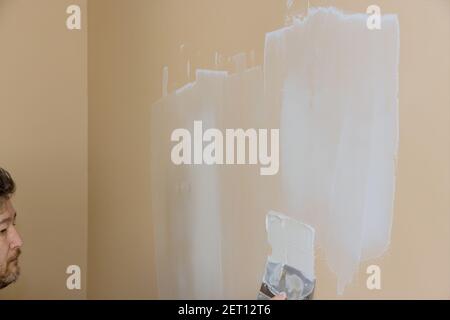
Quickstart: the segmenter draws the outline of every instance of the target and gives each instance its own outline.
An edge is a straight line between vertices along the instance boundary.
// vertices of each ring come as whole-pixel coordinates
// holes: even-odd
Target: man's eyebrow
[[[0,225],[11,221],[11,218],[6,218],[2,220],[0,220]]]
[[[17,216],[17,212],[15,212],[12,220],[10,217],[9,217],[2,220],[0,220],[0,225],[5,223],[9,223],[12,221],[10,220],[15,221]]]

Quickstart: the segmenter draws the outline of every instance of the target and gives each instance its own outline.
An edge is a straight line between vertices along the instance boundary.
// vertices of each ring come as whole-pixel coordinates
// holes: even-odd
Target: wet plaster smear
[[[232,72],[216,70],[196,70],[196,81],[165,95],[152,106],[151,121],[152,152],[151,167],[152,191],[152,214],[154,219],[158,289],[160,298],[246,298],[253,299],[258,291],[269,251],[265,229],[266,214],[273,209],[314,228],[316,246],[323,250],[327,264],[337,278],[337,293],[343,293],[346,285],[352,281],[361,261],[378,257],[388,250],[392,220],[395,186],[395,171],[398,142],[398,81],[399,27],[396,15],[382,15],[381,30],[369,30],[366,25],[367,14],[345,14],[333,8],[310,9],[306,17],[294,19],[292,25],[266,34],[264,65],[248,68],[245,55],[239,55],[239,66]],[[174,165],[170,158],[172,143],[169,137],[175,128],[186,128],[192,132],[194,120],[202,120],[204,128],[217,128],[225,132],[225,128],[280,128],[280,169],[277,175],[261,176],[257,165]],[[164,83],[169,77],[165,68]]]

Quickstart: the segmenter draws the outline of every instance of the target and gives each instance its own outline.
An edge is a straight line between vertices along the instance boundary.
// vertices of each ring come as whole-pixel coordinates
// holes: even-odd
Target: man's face
[[[20,273],[20,269],[18,263],[18,258],[20,254],[20,249],[23,243],[21,238],[15,226],[16,212],[12,205],[10,199],[2,201],[3,205],[0,204],[0,289],[3,288],[16,281]]]

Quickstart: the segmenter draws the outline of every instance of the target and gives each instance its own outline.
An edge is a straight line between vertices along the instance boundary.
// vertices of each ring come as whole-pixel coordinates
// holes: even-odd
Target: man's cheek
[[[0,261],[0,278],[5,275],[6,269],[7,271],[8,266],[7,266],[5,261]]]
[[[3,252],[0,248],[0,267],[4,265],[5,263],[6,265],[7,258],[7,254],[4,250]]]

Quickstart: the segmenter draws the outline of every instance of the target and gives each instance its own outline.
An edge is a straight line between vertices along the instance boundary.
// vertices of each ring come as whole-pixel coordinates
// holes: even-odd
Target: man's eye
[[[0,232],[2,235],[6,234],[7,230],[8,229],[4,229],[0,231]]]

